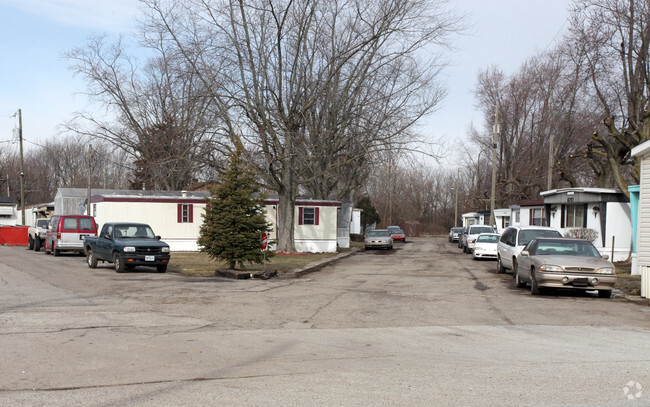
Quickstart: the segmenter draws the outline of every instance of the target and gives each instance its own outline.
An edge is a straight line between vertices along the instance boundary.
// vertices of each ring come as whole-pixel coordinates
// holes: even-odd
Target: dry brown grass
[[[631,263],[616,263],[616,272],[617,278],[615,288],[619,289],[629,295],[640,296],[641,280],[641,275],[631,275]]]
[[[168,267],[169,271],[191,276],[215,276],[215,269],[227,269],[228,265],[222,262],[218,262],[210,258],[207,254],[200,252],[172,252],[170,263]],[[277,255],[269,259],[266,265],[266,270],[276,270],[281,274],[297,268],[302,267],[312,262],[335,256],[338,253],[317,253],[315,254],[283,255]],[[246,270],[252,272],[265,270],[265,266],[260,264],[254,264],[252,265],[246,265]],[[341,248],[341,252],[347,250]],[[356,246],[353,242],[352,247]]]

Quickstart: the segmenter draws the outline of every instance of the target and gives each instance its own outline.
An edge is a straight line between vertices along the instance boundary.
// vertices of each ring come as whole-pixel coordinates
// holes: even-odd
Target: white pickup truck
[[[35,225],[28,228],[28,242],[30,250],[40,251],[41,247],[43,246],[44,242],[47,232],[49,224],[49,219],[41,218],[42,219],[37,219]]]

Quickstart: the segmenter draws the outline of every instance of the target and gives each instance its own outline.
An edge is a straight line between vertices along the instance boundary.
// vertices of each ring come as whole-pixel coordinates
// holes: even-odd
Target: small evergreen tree
[[[369,226],[381,222],[381,219],[375,208],[372,204],[370,199],[368,196],[364,196],[359,200],[355,206],[362,210],[360,220],[361,225],[363,225],[363,233],[365,233],[365,229]]]
[[[260,248],[260,238],[263,232],[270,232],[270,224],[266,221],[263,201],[253,171],[244,165],[241,155],[241,150],[237,149],[230,154],[228,167],[220,172],[220,184],[210,188],[211,196],[208,200],[208,205],[201,228],[198,242],[201,247],[201,251],[206,253],[215,260],[226,261],[233,270],[237,264],[244,269],[244,263],[260,263],[264,262],[264,256]]]

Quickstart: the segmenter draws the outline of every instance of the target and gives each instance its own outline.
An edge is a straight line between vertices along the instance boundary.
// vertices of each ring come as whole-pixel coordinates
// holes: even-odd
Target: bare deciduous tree
[[[106,114],[79,112],[66,128],[74,133],[106,140],[127,153],[136,168],[131,186],[162,190],[178,190],[192,182],[206,165],[208,152],[215,149],[215,127],[219,125],[203,84],[191,69],[186,69],[184,59],[167,52],[165,48],[155,46],[161,42],[149,41],[149,52],[157,52],[156,56],[149,57],[144,67],[139,69],[136,58],[128,56],[121,40],[111,45],[107,45],[103,36],[96,36],[90,39],[87,46],[73,50],[66,55],[71,62],[74,73],[83,76],[88,83],[88,95]]]
[[[567,41],[580,59],[584,62],[592,94],[598,100],[605,131],[594,130],[592,148],[589,153],[593,156],[599,156],[606,160],[607,166],[615,184],[624,194],[628,194],[627,186],[629,182],[639,182],[639,165],[630,155],[631,148],[649,139],[650,133],[650,60],[649,56],[650,40],[650,3],[643,0],[574,0],[573,5],[570,32]]]
[[[235,143],[245,144],[267,187],[279,194],[277,243],[278,251],[293,251],[294,204],[299,184],[319,177],[326,178],[318,188],[318,194],[341,190],[341,186],[325,173],[329,166],[342,169],[353,168],[340,182],[350,184],[358,182],[355,168],[362,168],[365,156],[361,155],[373,147],[360,137],[368,132],[377,132],[377,122],[367,125],[372,109],[384,105],[380,118],[385,126],[376,137],[377,142],[410,127],[419,113],[405,113],[417,98],[427,93],[422,89],[405,87],[400,94],[397,88],[405,85],[404,76],[429,74],[414,69],[409,58],[425,44],[440,40],[449,27],[440,24],[444,17],[443,1],[383,0],[377,2],[347,1],[316,2],[304,0],[254,1],[249,3],[239,0],[193,1],[177,4],[161,0],[144,0],[151,13],[146,27],[158,34],[167,33],[168,45],[176,47],[210,90],[214,103],[228,125],[226,131]],[[319,162],[310,167],[306,162],[322,155],[325,159],[325,170]],[[411,84],[429,83],[422,77],[412,79]],[[426,97],[419,101],[428,107],[431,102]],[[304,167],[313,172],[305,179]],[[401,95],[393,100],[385,99],[391,95]],[[395,69],[404,70],[401,77]]]

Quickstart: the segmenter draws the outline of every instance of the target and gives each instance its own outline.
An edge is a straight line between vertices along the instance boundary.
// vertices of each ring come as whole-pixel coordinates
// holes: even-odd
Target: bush
[[[572,229],[568,231],[565,235],[565,237],[582,239],[587,240],[591,242],[595,241],[598,237],[598,232],[592,229],[588,228],[575,228],[577,229]]]

